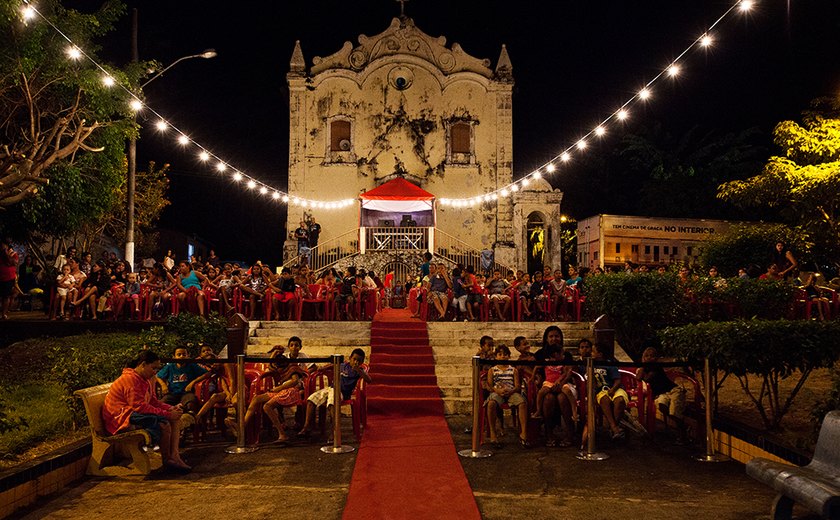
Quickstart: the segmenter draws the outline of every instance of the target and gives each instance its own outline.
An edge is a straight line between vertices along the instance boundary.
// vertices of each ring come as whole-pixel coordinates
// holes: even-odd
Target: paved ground
[[[515,432],[509,431],[504,438],[505,445],[488,459],[462,461],[484,519],[535,518],[613,520],[620,518],[649,519],[768,519],[773,492],[748,478],[739,463],[705,464],[692,461],[690,449],[672,446],[665,439],[655,444],[632,440],[620,447],[605,442],[601,449],[612,456],[606,462],[578,462],[575,448],[536,448],[526,451],[517,446]],[[21,514],[22,518],[82,519],[142,517],[143,512],[180,520],[214,518],[299,518],[340,519],[356,455],[325,455],[318,450],[320,443],[314,441],[286,447],[271,445],[249,455],[225,455],[226,442],[187,450],[185,456],[196,468],[189,476],[159,474],[147,479],[87,480],[39,503]],[[470,438],[462,432],[468,419],[449,420],[457,448],[469,448]],[[356,446],[348,427],[346,442]],[[446,518],[444,503],[441,517]]]

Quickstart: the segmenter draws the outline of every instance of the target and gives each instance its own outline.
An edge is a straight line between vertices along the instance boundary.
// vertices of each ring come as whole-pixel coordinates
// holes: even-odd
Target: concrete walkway
[[[748,478],[739,463],[705,464],[691,460],[689,449],[670,445],[665,439],[652,444],[632,439],[621,447],[606,443],[600,448],[612,456],[604,462],[578,462],[573,448],[521,450],[512,430],[503,439],[504,446],[489,459],[461,460],[484,519],[535,518],[614,520],[618,518],[651,519],[768,519],[773,492]],[[189,476],[158,474],[146,479],[87,480],[41,501],[34,507],[18,513],[23,519],[113,519],[126,517],[163,516],[179,520],[221,518],[303,518],[336,519],[341,517],[355,461],[355,454],[327,455],[320,452],[318,440],[289,446],[269,445],[250,455],[226,455],[223,443],[188,449],[185,456],[196,468]],[[457,449],[469,447],[469,436],[462,433],[469,419],[456,418],[449,421]],[[356,446],[346,419],[345,443]],[[808,516],[799,510],[799,519]]]

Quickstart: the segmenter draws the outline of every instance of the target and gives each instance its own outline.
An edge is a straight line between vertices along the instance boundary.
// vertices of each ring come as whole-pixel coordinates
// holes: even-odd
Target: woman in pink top
[[[149,350],[142,350],[123,370],[122,374],[111,386],[106,396],[102,410],[102,416],[107,432],[112,435],[129,429],[141,428],[147,430],[152,438],[152,442],[160,445],[164,466],[180,472],[188,472],[192,469],[181,457],[179,451],[180,428],[179,421],[184,412],[179,405],[173,406],[160,402],[155,396],[154,387],[155,376],[161,367],[160,356]]]

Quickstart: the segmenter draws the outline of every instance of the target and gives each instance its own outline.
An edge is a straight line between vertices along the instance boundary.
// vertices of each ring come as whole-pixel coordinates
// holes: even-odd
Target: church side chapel
[[[560,265],[559,217],[562,194],[543,179],[532,180],[525,188],[470,206],[440,204],[447,199],[480,197],[503,188],[514,181],[512,119],[513,67],[504,44],[495,64],[469,55],[457,42],[448,46],[445,36],[433,37],[420,30],[412,19],[402,14],[377,36],[359,35],[357,46],[348,41],[336,54],[305,60],[305,42],[295,44],[287,77],[290,92],[289,211],[287,222],[289,237],[300,221],[315,217],[323,230],[317,247],[310,252],[309,263],[314,269],[347,263],[377,270],[395,268],[412,274],[426,250],[443,259],[479,266],[480,253],[492,251],[496,266],[529,269]],[[295,240],[286,240],[283,256],[287,264],[300,263]],[[306,200],[347,201],[342,204],[310,203]]]

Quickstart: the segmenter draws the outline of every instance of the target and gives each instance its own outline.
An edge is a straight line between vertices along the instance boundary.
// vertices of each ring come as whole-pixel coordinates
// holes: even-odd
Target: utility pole
[[[135,194],[136,172],[136,136],[132,135],[129,140],[128,153],[127,198],[125,260],[130,264],[132,272],[135,270],[134,259],[134,248]],[[132,13],[131,49],[132,55],[132,63],[139,63],[138,38],[138,9],[133,7]]]

